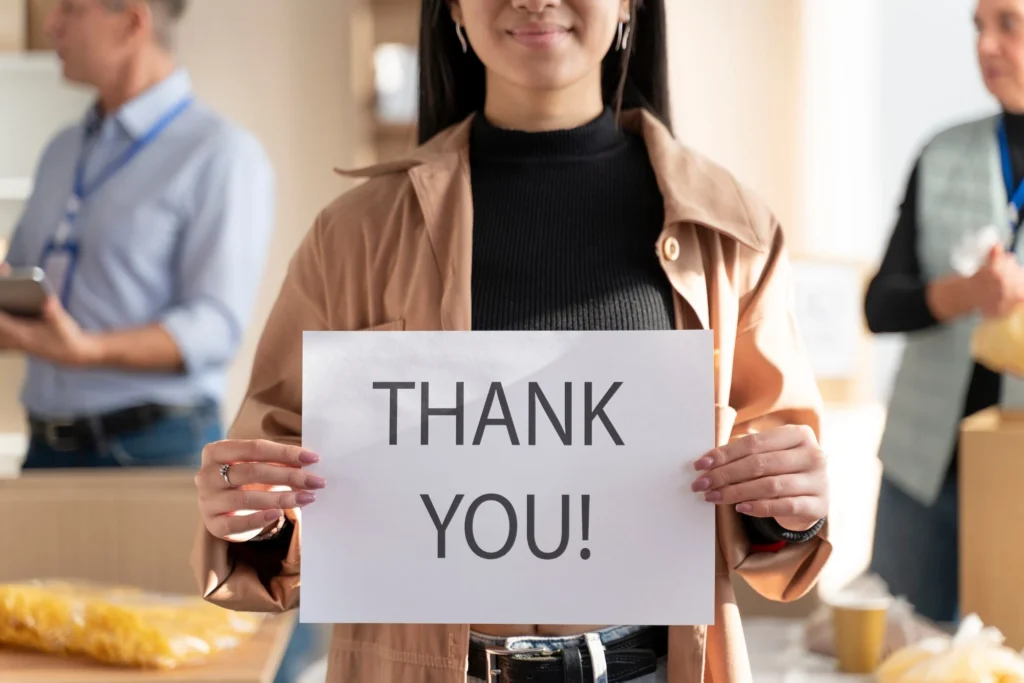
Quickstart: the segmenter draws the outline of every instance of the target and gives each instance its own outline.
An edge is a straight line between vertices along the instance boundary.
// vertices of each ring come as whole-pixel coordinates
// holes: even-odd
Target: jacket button
[[[678,240],[673,237],[669,237],[664,240],[662,247],[662,252],[665,259],[669,261],[675,261],[679,258],[680,252],[680,246]]]

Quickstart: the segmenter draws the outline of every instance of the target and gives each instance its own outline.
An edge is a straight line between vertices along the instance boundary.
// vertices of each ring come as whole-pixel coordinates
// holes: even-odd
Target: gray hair
[[[175,40],[177,24],[185,13],[187,6],[187,0],[134,0],[146,2],[150,7],[152,13],[155,38],[162,47],[168,50],[173,49]],[[114,10],[124,9],[132,0],[105,0],[106,5]]]

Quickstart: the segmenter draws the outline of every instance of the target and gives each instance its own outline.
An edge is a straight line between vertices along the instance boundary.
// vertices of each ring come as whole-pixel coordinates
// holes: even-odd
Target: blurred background
[[[912,163],[927,137],[952,123],[999,110],[978,77],[971,0],[669,0],[669,35],[676,136],[723,164],[768,201],[784,225],[797,271],[797,316],[829,408],[822,437],[838,482],[831,521],[835,550],[821,590],[842,585],[868,568],[874,518],[865,512],[877,495],[880,469],[875,455],[885,418],[885,404],[902,347],[899,338],[870,338],[863,322],[863,291],[885,248]],[[251,325],[233,368],[223,415],[229,422],[244,392],[257,337],[280,285],[288,260],[320,209],[349,186],[331,170],[394,157],[413,143],[416,108],[416,47],[420,4],[415,0],[201,0],[193,2],[183,23],[177,52],[200,97],[222,114],[254,132],[268,152],[279,181],[276,230]],[[0,0],[0,253],[31,190],[31,178],[44,146],[60,128],[82,117],[93,93],[62,82],[59,63],[38,23],[56,0]],[[0,355],[0,463],[12,477],[26,446],[25,419],[18,397],[24,369],[20,357]],[[752,615],[791,617],[810,614],[815,602],[784,606],[764,604],[741,588],[742,608]],[[0,488],[0,502],[23,501],[31,497],[11,484]],[[0,553],[0,581],[17,577],[6,553]],[[179,509],[190,515],[184,487]],[[187,579],[170,578],[167,584],[180,589]]]

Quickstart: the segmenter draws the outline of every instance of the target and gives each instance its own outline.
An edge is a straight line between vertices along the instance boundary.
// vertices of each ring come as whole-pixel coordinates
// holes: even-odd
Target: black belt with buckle
[[[591,683],[596,680],[618,683],[630,681],[656,672],[659,659],[668,653],[668,628],[663,626],[646,628],[601,646],[597,634],[590,634],[566,641],[561,650],[554,651],[543,647],[530,647],[529,640],[546,640],[542,638],[513,639],[509,646],[500,648],[489,647],[470,641],[468,675],[490,683]],[[606,678],[595,677],[592,650],[599,648],[598,659],[603,655]],[[598,669],[603,663],[597,661]]]
[[[196,411],[194,407],[184,408],[150,404],[115,411],[91,417],[81,417],[65,420],[29,416],[30,433],[32,438],[40,440],[52,449],[65,452],[88,449],[97,446],[101,436],[116,436],[147,428],[158,421],[171,416]]]

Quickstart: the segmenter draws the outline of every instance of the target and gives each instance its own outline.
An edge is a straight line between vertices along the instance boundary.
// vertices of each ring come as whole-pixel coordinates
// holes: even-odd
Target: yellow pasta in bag
[[[48,581],[0,585],[0,645],[24,648],[55,654],[85,656],[108,664],[141,668],[168,669],[203,662],[215,654],[235,647],[257,630],[262,622],[262,615],[225,610],[198,597],[163,596],[127,587],[100,586],[76,582]]]
[[[976,360],[995,372],[1012,374],[1024,377],[1024,307],[1019,307],[1006,316],[983,320],[974,331],[972,342],[972,354]]]

